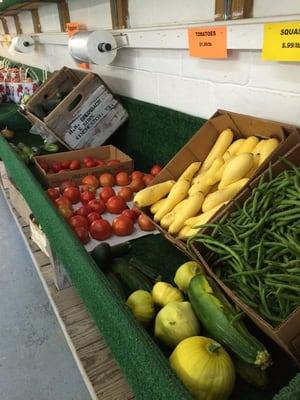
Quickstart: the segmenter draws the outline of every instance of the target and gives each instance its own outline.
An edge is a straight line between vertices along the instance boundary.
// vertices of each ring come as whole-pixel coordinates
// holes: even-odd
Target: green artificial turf
[[[111,350],[121,367],[137,398],[148,400],[172,399],[177,400],[189,399],[190,395],[185,390],[170,369],[167,362],[168,350],[158,347],[157,343],[151,336],[151,327],[147,332],[134,320],[124,304],[112,290],[105,277],[92,260],[56,211],[31,172],[15,154],[4,139],[0,137],[0,154],[13,180],[26,199],[48,238],[53,248],[65,266],[73,283],[84,301]],[[129,121],[114,134],[109,142],[126,152],[136,161],[136,167],[146,171],[155,162],[167,162],[193,134],[200,127],[204,120],[164,108],[126,98],[120,98],[129,113]],[[271,400],[276,392],[288,384],[297,371],[283,353],[254,327],[250,326],[268,346],[274,357],[274,365],[270,370],[270,386],[265,390],[258,390],[238,380],[231,400]],[[130,255],[136,256],[156,269],[167,281],[172,281],[176,268],[187,259],[160,235],[150,236],[132,241],[133,248]],[[299,396],[300,378],[291,383],[291,389],[286,388],[282,395],[277,395],[276,400],[299,400]],[[19,133],[22,141],[33,138],[26,130]],[[13,115],[8,115],[9,123]]]
[[[0,5],[0,11],[3,11],[12,6],[13,6],[17,5],[21,3],[24,3],[24,0],[3,0],[3,1]]]

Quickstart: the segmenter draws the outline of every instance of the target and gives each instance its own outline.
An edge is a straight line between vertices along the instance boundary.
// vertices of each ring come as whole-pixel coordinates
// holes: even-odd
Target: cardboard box
[[[13,207],[17,212],[23,219],[23,220],[29,224],[30,217],[31,213],[31,210],[23,196],[15,186],[11,180],[9,179],[8,183],[8,187],[10,199],[10,202]]]
[[[278,156],[285,153],[295,145],[300,142],[300,135],[295,126],[258,118],[252,116],[240,114],[223,110],[218,110],[198,131],[187,143],[170,161],[156,177],[151,183],[151,185],[171,179],[176,180],[181,174],[192,162],[199,161],[204,161],[219,135],[223,130],[229,128],[233,131],[235,139],[254,135],[263,138],[276,137],[280,142],[280,144],[271,155],[260,167],[257,171],[254,177],[261,173],[268,165],[270,160],[276,160]],[[178,248],[189,256],[190,256],[184,241],[176,239],[163,229],[157,224],[155,224],[158,230],[170,241]],[[142,210],[146,215],[151,217],[150,208],[146,208]],[[217,216],[223,212],[224,207],[218,211]]]
[[[115,99],[107,86],[98,75],[70,69],[63,67],[62,69],[51,76],[39,89],[35,94],[31,96],[25,107],[25,115],[31,123],[36,123],[43,129],[50,134],[54,136],[69,149],[77,149],[89,147],[96,147],[105,142],[112,133],[127,119],[128,115],[126,111],[120,103]],[[54,109],[43,118],[40,114],[40,107],[45,106],[49,107],[50,102],[55,105],[58,100],[58,96],[65,96]]]
[[[91,148],[73,151],[52,154],[39,156],[34,157],[34,161],[38,171],[44,183],[49,187],[57,187],[64,181],[70,179],[74,179],[78,185],[80,184],[83,177],[90,174],[98,176],[104,172],[110,172],[114,174],[120,171],[125,171],[129,173],[133,171],[134,164],[131,158],[120,150],[111,145],[94,148]],[[76,170],[67,170],[61,173],[52,173],[46,174],[39,164],[42,161],[46,162],[50,165],[54,162],[58,162],[70,160],[78,160],[82,163],[83,159],[87,154],[96,159],[111,160],[119,160],[121,164],[114,166],[98,166],[91,168],[83,168]]]
[[[206,260],[207,249],[196,243],[192,245],[194,252],[203,265],[206,271],[221,287],[228,296],[247,314],[260,329],[272,339],[293,358],[296,363],[300,366],[300,306],[284,321],[276,327],[272,326],[256,313],[253,309],[238,298],[235,294],[214,272]],[[251,195],[252,191],[258,184],[261,176],[259,176],[251,182],[249,186],[240,193],[236,200],[241,206],[250,195]],[[299,167],[300,165],[300,143],[283,156]],[[273,165],[273,175],[274,177],[289,167],[283,162],[278,160]],[[235,210],[235,205],[231,203],[224,212],[229,213]],[[265,180],[268,180],[268,170],[263,173]],[[214,221],[218,220],[222,215],[217,218],[214,218]]]

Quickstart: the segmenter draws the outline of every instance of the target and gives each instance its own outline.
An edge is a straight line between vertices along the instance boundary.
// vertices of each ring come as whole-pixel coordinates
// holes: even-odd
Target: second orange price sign
[[[189,28],[188,30],[189,52],[191,56],[203,58],[213,58],[211,59],[221,58],[222,59],[227,58],[227,26],[216,26],[214,27],[209,27]]]

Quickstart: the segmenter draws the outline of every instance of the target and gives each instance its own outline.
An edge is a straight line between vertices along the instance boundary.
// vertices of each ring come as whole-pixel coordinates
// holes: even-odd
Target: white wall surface
[[[207,60],[190,57],[187,50],[153,49],[120,49],[116,58],[112,64],[104,67],[92,66],[92,70],[100,75],[114,92],[148,102],[161,105],[193,115],[208,118],[219,108],[245,113],[271,119],[300,125],[300,63],[262,62],[260,51],[240,50],[231,50],[227,60]],[[131,26],[138,26],[154,24],[184,23],[189,21],[213,19],[213,0],[164,0],[129,0]],[[38,45],[33,53],[10,55],[7,50],[0,47],[0,54],[24,63],[40,67],[46,66],[51,70],[58,69],[65,65],[76,68],[77,65],[68,53],[67,47],[60,45]],[[69,0],[71,20],[87,24],[88,28],[111,28],[109,0],[89,0],[84,3],[78,0]],[[254,0],[254,12],[255,16],[300,14],[300,2],[289,0],[282,2],[270,0]],[[58,19],[54,5],[47,5],[40,11],[43,32],[58,30]],[[27,14],[19,18],[24,32],[32,32],[32,24]]]

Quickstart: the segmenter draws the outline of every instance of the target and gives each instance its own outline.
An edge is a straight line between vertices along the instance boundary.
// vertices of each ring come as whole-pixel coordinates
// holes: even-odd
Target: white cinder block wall
[[[221,108],[300,125],[300,63],[262,62],[260,51],[247,51],[231,50],[227,60],[207,60],[190,57],[187,50],[137,49],[120,49],[112,65],[101,67],[92,65],[92,70],[100,75],[104,79],[114,92],[141,100],[160,105],[201,117],[208,118],[216,109]],[[129,0],[130,24],[132,28],[145,26],[179,24],[214,20],[214,0]],[[0,48],[0,54],[24,63],[40,67],[46,66],[51,70],[58,69],[65,65],[76,68],[76,64],[70,56],[66,46],[38,45],[33,53],[10,55],[6,49]],[[111,28],[109,0],[69,0],[71,20],[87,24],[88,29]],[[281,16],[287,15],[300,14],[300,2],[293,0],[278,1],[268,0],[254,0],[253,16],[258,17]],[[39,9],[43,32],[54,32],[60,30],[56,6],[49,4]],[[23,12],[20,17],[23,32],[32,32],[33,28],[29,12]],[[14,33],[15,29],[12,18],[7,18],[10,31]]]

